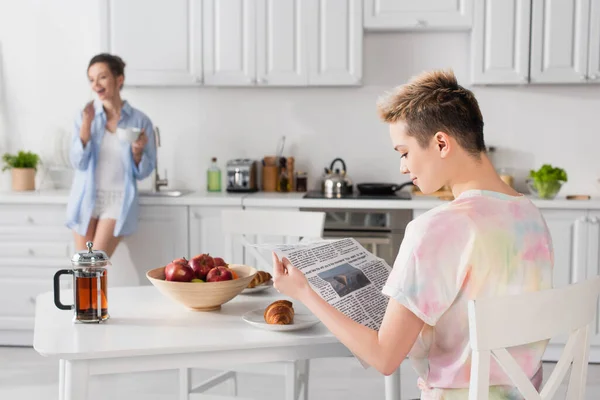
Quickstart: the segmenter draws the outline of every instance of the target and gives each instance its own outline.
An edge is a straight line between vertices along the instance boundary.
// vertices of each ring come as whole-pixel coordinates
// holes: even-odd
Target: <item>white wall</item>
[[[384,33],[366,35],[364,54],[364,86],[359,88],[167,88],[125,88],[123,94],[134,106],[146,112],[161,129],[163,146],[159,150],[160,170],[167,169],[172,186],[201,189],[205,186],[205,172],[211,156],[217,156],[223,168],[226,159],[241,157],[259,158],[274,153],[279,136],[287,135],[286,154],[295,156],[297,168],[309,171],[310,186],[314,186],[324,167],[336,156],[346,159],[349,175],[356,181],[404,181],[398,172],[399,159],[390,146],[386,126],[377,119],[375,103],[378,96],[423,70],[440,67],[452,67],[463,82],[468,82],[469,56],[469,35],[465,33],[433,33],[411,34]],[[4,57],[3,66],[6,91],[6,141],[0,140],[0,151],[24,148],[47,153],[48,141],[57,130],[71,130],[73,113],[89,99],[90,94],[85,73],[88,59],[98,51],[98,27],[96,3],[73,0],[52,1],[32,0],[0,0],[0,41]],[[570,179],[562,193],[600,193],[600,163],[596,161],[597,114],[600,109],[600,86],[565,86],[481,87],[474,88],[484,114],[486,141],[499,148],[497,164],[519,168],[521,177],[529,169],[548,162],[566,168]]]

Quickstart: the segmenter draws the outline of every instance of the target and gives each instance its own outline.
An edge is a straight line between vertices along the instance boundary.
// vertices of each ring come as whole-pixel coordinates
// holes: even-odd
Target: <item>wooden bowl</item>
[[[257,271],[255,268],[243,265],[230,264],[229,268],[235,271],[238,275],[238,279],[226,281],[212,282],[174,282],[165,280],[164,267],[156,268],[147,272],[146,276],[155,287],[163,294],[190,309],[198,311],[210,311],[219,310],[223,304],[231,300],[247,287]]]

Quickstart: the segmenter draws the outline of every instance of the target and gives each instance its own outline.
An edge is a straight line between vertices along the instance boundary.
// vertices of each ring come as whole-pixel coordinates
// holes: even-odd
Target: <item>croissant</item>
[[[250,283],[249,283],[247,287],[249,288],[253,288],[271,280],[272,278],[271,274],[267,272],[263,271],[258,271],[254,276]]]
[[[293,323],[294,314],[294,310],[291,302],[286,300],[278,300],[269,305],[265,310],[264,315],[265,322],[268,324],[272,324],[287,325]]]

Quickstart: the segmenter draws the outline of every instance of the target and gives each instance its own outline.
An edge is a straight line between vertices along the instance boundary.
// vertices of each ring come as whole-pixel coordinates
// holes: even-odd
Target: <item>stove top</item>
[[[308,199],[341,199],[364,200],[411,200],[411,195],[409,192],[405,192],[399,191],[394,194],[388,195],[363,195],[357,192],[351,194],[333,198],[327,197],[320,191],[309,191],[302,197]]]

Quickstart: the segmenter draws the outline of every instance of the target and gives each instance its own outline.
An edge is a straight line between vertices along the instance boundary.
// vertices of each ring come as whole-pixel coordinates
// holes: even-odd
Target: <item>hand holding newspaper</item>
[[[346,238],[338,240],[328,240],[313,242],[302,242],[295,244],[273,245],[252,245],[257,248],[273,251],[281,257],[287,257],[295,267],[299,269],[306,277],[312,288],[327,302],[353,320],[374,330],[378,330],[382,322],[389,299],[381,293],[383,287],[391,271],[391,267],[383,260],[370,253],[353,238]]]

